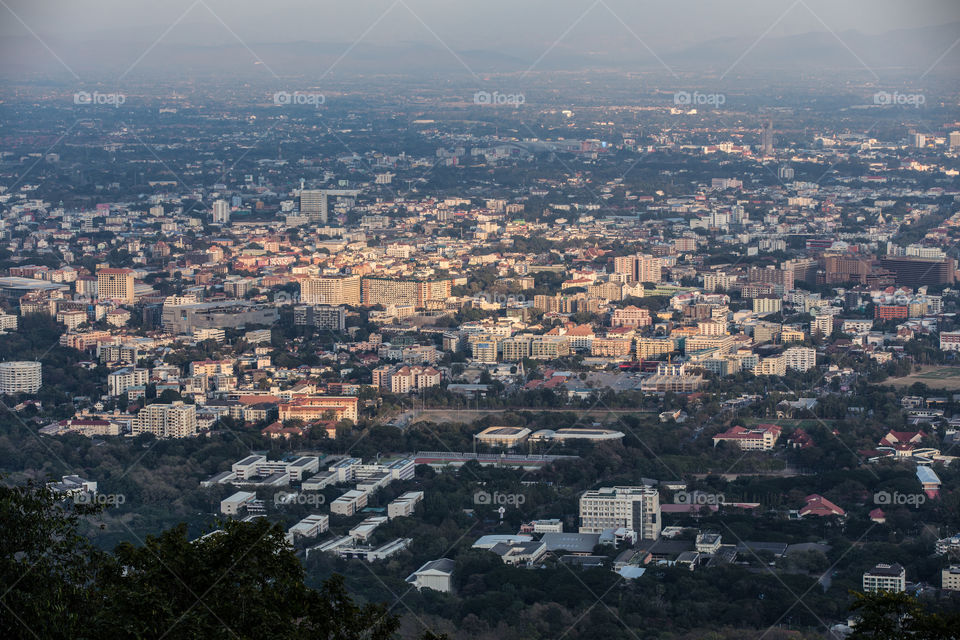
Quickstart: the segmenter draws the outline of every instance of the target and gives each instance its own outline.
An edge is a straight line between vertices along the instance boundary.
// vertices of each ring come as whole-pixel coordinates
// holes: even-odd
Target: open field
[[[906,387],[918,382],[922,383],[931,388],[950,390],[960,390],[960,367],[952,366],[933,366],[924,368],[907,376],[887,379],[883,384],[892,384],[899,387]]]

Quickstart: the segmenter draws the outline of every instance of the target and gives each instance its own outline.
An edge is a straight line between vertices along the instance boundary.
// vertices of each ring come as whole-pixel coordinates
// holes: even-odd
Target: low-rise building
[[[773,449],[782,432],[782,427],[772,424],[762,424],[750,429],[740,426],[735,426],[728,430],[713,437],[714,447],[721,442],[732,442],[744,450],[761,450],[765,451]]]
[[[862,585],[864,592],[886,591],[891,592],[902,592],[906,590],[905,568],[898,564],[889,564],[881,563],[863,574]]]

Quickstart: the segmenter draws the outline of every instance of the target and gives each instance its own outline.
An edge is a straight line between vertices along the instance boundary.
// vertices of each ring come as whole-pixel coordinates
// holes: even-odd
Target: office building
[[[300,194],[300,213],[305,216],[312,222],[318,222],[325,225],[328,221],[328,216],[329,199],[327,194],[322,190],[302,190]]]
[[[623,528],[637,532],[642,539],[655,540],[660,537],[661,524],[659,494],[656,488],[649,486],[619,486],[586,491],[581,497],[579,503],[580,533],[602,533],[606,530]]]

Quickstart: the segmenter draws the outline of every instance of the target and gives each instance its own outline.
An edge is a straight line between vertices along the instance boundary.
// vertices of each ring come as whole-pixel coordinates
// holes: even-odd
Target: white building
[[[815,368],[816,364],[816,350],[812,348],[802,347],[792,347],[785,350],[783,354],[786,369],[805,371]]]
[[[220,510],[223,515],[237,515],[240,510],[256,499],[256,494],[253,492],[239,491],[221,501]]]
[[[606,487],[595,490],[588,490],[580,497],[580,533],[601,533],[607,529],[625,528],[640,532],[642,539],[655,540],[660,537],[661,525],[659,494],[656,488],[648,486],[622,486],[620,487]]]
[[[942,589],[953,591],[960,591],[960,565],[951,565],[951,566],[942,570]]]
[[[41,363],[36,361],[11,361],[0,363],[0,394],[36,393],[42,385],[42,372]]]
[[[862,584],[864,592],[876,591],[880,590],[894,592],[904,592],[906,587],[905,570],[900,564],[887,564],[881,563],[863,574],[863,579]]]
[[[452,589],[452,576],[455,563],[450,559],[443,558],[436,560],[430,561],[421,566],[419,569],[406,578],[406,582],[412,585],[419,590],[425,588],[441,592],[450,592]]]
[[[126,392],[129,388],[143,386],[147,385],[149,378],[149,372],[145,369],[138,369],[134,367],[129,367],[112,372],[107,376],[108,388],[108,392],[110,396],[119,396]]]
[[[318,535],[329,530],[329,516],[324,514],[311,514],[306,517],[290,528],[287,533],[287,540],[291,545],[298,537],[307,538],[314,538]]]
[[[391,519],[398,517],[407,517],[413,514],[416,505],[423,500],[424,495],[424,491],[411,491],[403,494],[387,505],[387,516]]]
[[[345,516],[352,516],[367,505],[368,493],[357,490],[352,490],[345,493],[333,501],[330,505],[330,513]]]
[[[215,224],[225,224],[229,222],[230,216],[230,204],[225,200],[215,200],[212,206],[212,222]]]

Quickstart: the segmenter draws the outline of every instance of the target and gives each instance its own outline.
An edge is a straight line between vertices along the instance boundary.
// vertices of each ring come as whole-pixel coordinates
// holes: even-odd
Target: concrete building
[[[311,305],[342,305],[359,306],[361,302],[361,276],[318,276],[305,279],[300,281],[301,303]]]
[[[127,304],[135,303],[134,284],[134,271],[130,269],[118,269],[106,268],[97,270],[97,285],[98,297],[102,300],[113,300]]]
[[[882,591],[897,592],[901,592],[906,591],[905,568],[898,564],[887,564],[881,563],[863,574],[862,585],[864,592]]]
[[[229,223],[230,217],[230,204],[225,200],[220,199],[213,202],[212,209],[212,220],[213,224],[225,224]]]
[[[642,539],[655,540],[660,537],[661,525],[659,494],[655,487],[648,486],[624,486],[620,487],[606,487],[595,490],[588,490],[580,497],[579,508],[580,522],[579,533],[601,533],[605,530],[624,528],[638,532]]]
[[[445,593],[452,591],[452,576],[455,563],[450,559],[443,558],[427,562],[406,578],[406,582],[412,585],[418,590],[426,588]]]
[[[279,318],[279,312],[277,308],[241,300],[226,300],[228,301],[163,306],[161,321],[165,330],[174,333],[191,335],[196,328],[242,328],[252,325],[261,325],[272,326]]]
[[[42,366],[40,362],[34,361],[10,361],[0,363],[0,394],[37,393],[42,385]]]
[[[149,371],[145,369],[140,369],[133,367],[128,367],[112,372],[107,376],[108,392],[109,396],[120,396],[132,387],[137,387],[146,386],[149,380]]]
[[[807,371],[816,367],[816,350],[812,348],[798,347],[792,347],[785,350],[783,354],[786,369],[790,370]]]
[[[773,449],[782,431],[781,426],[770,424],[762,424],[753,429],[747,429],[741,426],[735,426],[728,430],[713,437],[714,447],[721,442],[733,442],[740,448],[744,450],[760,450],[765,451]]]
[[[179,438],[196,436],[197,432],[196,406],[184,404],[181,400],[170,404],[151,404],[141,409],[133,426],[133,435],[138,435],[144,433],[152,433],[159,438]]]
[[[244,508],[257,498],[255,492],[239,491],[221,501],[220,508],[221,513],[225,515],[236,515]]]
[[[298,306],[294,308],[294,324],[300,326],[312,326],[321,330],[328,330],[341,333],[345,330],[346,310],[342,307],[318,304]]]
[[[954,591],[960,591],[960,565],[952,565],[949,567],[943,569],[941,574],[942,578],[942,583],[941,588],[945,590]]]
[[[333,501],[330,505],[330,510],[331,514],[346,516],[352,516],[367,505],[368,493],[357,490],[350,490],[345,493]]]

